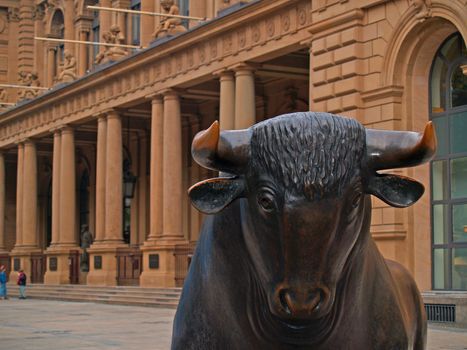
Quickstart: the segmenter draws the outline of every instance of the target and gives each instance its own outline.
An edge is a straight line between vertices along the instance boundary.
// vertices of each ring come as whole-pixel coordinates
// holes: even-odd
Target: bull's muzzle
[[[280,317],[291,320],[309,320],[318,318],[322,316],[330,301],[331,293],[327,287],[321,286],[316,288],[292,287],[288,286],[286,287],[277,288],[274,297],[275,314]]]

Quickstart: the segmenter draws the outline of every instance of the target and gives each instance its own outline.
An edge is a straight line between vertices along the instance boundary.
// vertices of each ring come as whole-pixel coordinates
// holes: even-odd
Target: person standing
[[[7,294],[7,284],[6,286],[7,281],[6,270],[4,265],[1,265],[0,268],[0,298],[5,299],[3,300],[8,299]]]
[[[19,270],[18,279],[17,283],[19,286],[19,299],[26,299],[25,295],[26,281],[27,278],[26,275],[23,270]]]

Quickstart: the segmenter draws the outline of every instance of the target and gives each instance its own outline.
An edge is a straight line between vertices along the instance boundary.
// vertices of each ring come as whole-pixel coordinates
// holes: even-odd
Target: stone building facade
[[[79,283],[94,285],[138,284],[142,286],[180,286],[198,237],[202,216],[188,204],[186,188],[211,174],[191,162],[190,147],[193,136],[219,118],[223,129],[238,129],[280,114],[307,110],[332,112],[354,118],[370,128],[421,131],[430,118],[435,122],[442,149],[432,164],[399,172],[423,181],[427,193],[410,209],[394,209],[374,198],[371,232],[384,255],[405,265],[413,274],[421,290],[467,290],[467,282],[467,112],[467,56],[465,46],[467,35],[467,1],[463,0],[179,0],[179,13],[207,19],[179,22],[187,29],[173,35],[168,29],[164,36],[152,36],[168,18],[88,9],[88,5],[158,12],[166,11],[159,0],[0,0],[0,82],[51,88],[46,90],[4,89],[2,102],[17,103],[0,113],[0,259],[13,270],[23,268],[35,282],[52,284]],[[83,44],[35,40],[34,37],[119,43],[143,47],[118,50]],[[94,240],[88,250],[89,272],[79,266],[83,255],[80,231],[87,224]],[[133,196],[124,194],[125,186],[136,180]],[[117,26],[119,31],[111,38],[103,36]],[[95,64],[98,54],[108,58],[107,62]]]

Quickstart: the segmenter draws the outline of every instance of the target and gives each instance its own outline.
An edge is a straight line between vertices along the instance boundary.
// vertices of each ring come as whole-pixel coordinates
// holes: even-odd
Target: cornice
[[[110,65],[100,67],[95,71],[67,85],[54,88],[32,100],[6,111],[0,115],[0,147],[10,144],[21,134],[34,135],[44,133],[60,123],[76,123],[83,119],[92,118],[106,109],[117,107],[162,91],[169,88],[183,88],[195,81],[212,79],[212,73],[221,69],[276,50],[281,47],[300,48],[303,41],[310,37],[308,29],[311,25],[310,0],[278,0],[276,1],[257,1],[229,15],[215,19],[167,41],[159,43],[132,56]]]

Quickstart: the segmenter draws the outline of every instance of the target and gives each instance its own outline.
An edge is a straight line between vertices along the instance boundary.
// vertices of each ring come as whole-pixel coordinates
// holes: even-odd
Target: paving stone
[[[170,348],[172,325],[175,310],[169,309],[147,307],[114,305],[30,299],[22,300],[11,298],[0,302],[0,349],[55,350],[108,350],[112,349],[137,350],[149,349],[156,350],[165,350]],[[434,325],[430,325],[428,335],[428,350],[467,350],[467,330],[444,328]]]

